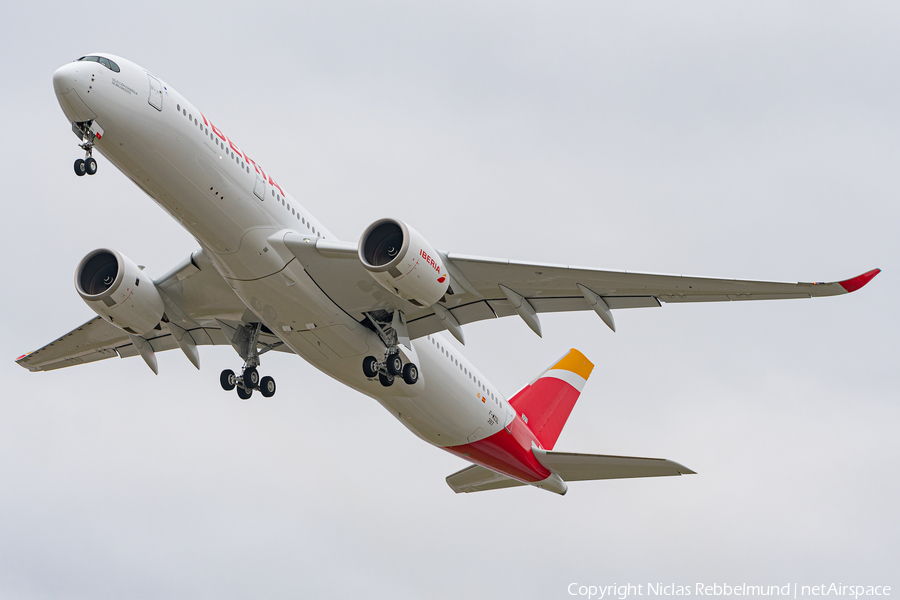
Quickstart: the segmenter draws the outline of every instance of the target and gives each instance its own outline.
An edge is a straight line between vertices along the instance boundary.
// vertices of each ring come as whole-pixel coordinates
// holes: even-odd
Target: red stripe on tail
[[[569,380],[580,387],[589,376],[594,366],[579,350],[573,349],[530,385],[526,387],[510,400],[511,406],[516,410],[517,418],[524,420],[544,449],[553,449],[581,393]]]

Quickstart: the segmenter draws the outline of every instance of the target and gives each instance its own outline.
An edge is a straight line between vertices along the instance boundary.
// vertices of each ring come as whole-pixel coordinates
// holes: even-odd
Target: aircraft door
[[[149,76],[150,91],[148,103],[159,111],[162,111],[163,101],[162,99],[163,95],[162,87],[158,79],[151,75],[147,75]]]
[[[254,193],[260,200],[264,200],[265,190],[265,181],[258,172],[256,175],[256,181],[254,189]]]

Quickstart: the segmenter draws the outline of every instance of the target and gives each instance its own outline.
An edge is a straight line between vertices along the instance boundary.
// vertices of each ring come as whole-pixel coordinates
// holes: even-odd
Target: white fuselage
[[[473,442],[495,434],[515,416],[507,402],[466,359],[439,334],[414,340],[411,350],[400,347],[407,359],[419,365],[419,382],[410,386],[399,380],[389,388],[365,377],[360,366],[365,355],[382,356],[385,347],[378,336],[329,299],[281,240],[288,232],[297,232],[314,242],[318,238],[334,239],[327,229],[290,195],[283,192],[277,181],[169,85],[132,62],[108,54],[122,69],[117,73],[96,62],[73,62],[61,68],[54,77],[54,87],[69,122],[93,120],[104,131],[95,148],[130,178],[199,242],[208,258],[246,306],[293,351],[331,377],[379,401],[408,428],[428,442],[443,447]]]

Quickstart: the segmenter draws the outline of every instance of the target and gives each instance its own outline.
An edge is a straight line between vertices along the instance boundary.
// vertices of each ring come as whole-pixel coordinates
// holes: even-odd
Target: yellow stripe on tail
[[[595,365],[582,353],[578,350],[573,348],[560,360],[549,369],[552,370],[565,370],[576,374],[586,380],[588,379]]]

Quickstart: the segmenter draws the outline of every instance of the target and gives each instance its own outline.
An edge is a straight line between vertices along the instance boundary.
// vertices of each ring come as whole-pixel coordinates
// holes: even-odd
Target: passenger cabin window
[[[120,72],[120,68],[115,62],[103,57],[95,56],[86,56],[79,58],[76,62],[80,61],[97,62],[115,72]]]

